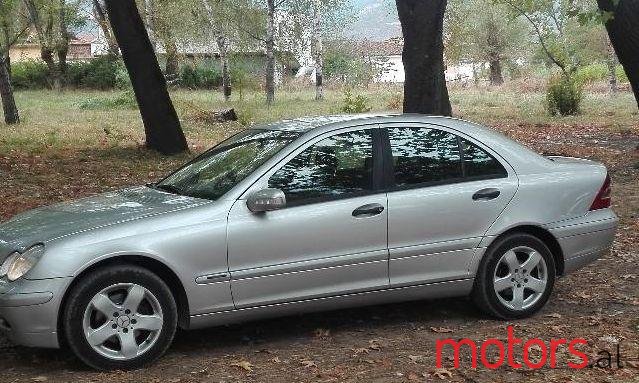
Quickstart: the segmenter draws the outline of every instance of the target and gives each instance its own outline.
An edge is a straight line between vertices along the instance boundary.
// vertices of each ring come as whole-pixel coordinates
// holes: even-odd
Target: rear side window
[[[389,128],[388,130],[394,166],[394,179],[396,187],[409,187],[413,185],[448,181],[463,178],[463,170],[459,143],[456,135],[436,129],[407,127],[405,128]]]
[[[463,151],[464,163],[464,172],[466,177],[473,178],[506,178],[508,174],[505,168],[495,158],[485,151],[472,143],[464,139],[461,139],[461,143]]]

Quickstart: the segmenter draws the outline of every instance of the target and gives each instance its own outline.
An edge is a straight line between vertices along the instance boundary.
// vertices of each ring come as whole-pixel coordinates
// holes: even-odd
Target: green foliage
[[[72,87],[99,90],[109,90],[118,87],[118,73],[124,65],[120,61],[113,57],[109,56],[104,56],[88,61],[83,61],[71,63],[68,68],[67,85]]]
[[[597,82],[604,81],[608,81],[610,75],[608,65],[600,63],[596,63],[581,67],[576,73],[575,76],[577,81],[583,84],[591,84]],[[628,82],[627,76],[622,66],[616,66],[616,75],[619,82]]]
[[[67,72],[67,86],[76,89],[109,90],[116,88],[126,88],[130,87],[127,73],[122,62],[112,57],[101,57],[88,61],[71,62],[68,67]],[[45,63],[41,61],[32,60],[12,64],[12,81],[15,88],[23,90],[30,89],[44,89],[50,86],[48,69]]]
[[[368,104],[368,100],[364,96],[360,95],[353,96],[351,89],[346,89],[345,96],[341,109],[342,113],[352,114],[365,113],[370,111],[373,109]]]
[[[353,86],[369,85],[384,69],[382,63],[376,64],[368,61],[345,45],[334,44],[326,47],[324,54],[324,77],[332,82],[336,82]]]
[[[138,107],[136,99],[133,91],[126,91],[111,97],[98,97],[88,98],[82,101],[78,105],[78,107],[83,110],[100,110],[123,109],[134,109]]]
[[[132,84],[127,70],[124,65],[118,65],[115,76],[115,88],[122,90],[132,90]]]
[[[221,86],[222,82],[222,77],[221,72],[216,66],[200,66],[189,64],[185,64],[180,71],[180,86],[190,89],[210,89]]]
[[[12,75],[12,83],[14,88],[19,90],[34,89],[43,89],[49,87],[48,76],[48,70],[46,65],[44,62],[32,60],[33,61],[27,61],[16,63],[12,63],[11,67]]]
[[[580,105],[583,99],[583,84],[574,76],[556,75],[551,78],[548,85],[546,102],[549,113],[554,116],[559,115],[564,116],[577,115],[580,111]]]

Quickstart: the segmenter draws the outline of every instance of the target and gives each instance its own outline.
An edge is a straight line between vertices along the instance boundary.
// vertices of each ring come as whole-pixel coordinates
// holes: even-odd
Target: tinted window
[[[393,159],[395,184],[400,187],[462,178],[463,174],[458,140],[457,136],[437,129],[417,128],[388,128]]]
[[[273,175],[269,181],[269,187],[281,189],[285,192],[288,204],[295,204],[295,202],[330,199],[369,191],[373,189],[373,139],[371,130],[363,130],[336,135],[324,140],[307,149],[292,160]]]
[[[462,139],[462,145],[464,152],[464,165],[465,175],[468,177],[507,177],[508,174],[504,167],[493,157],[485,151],[477,146],[467,141]]]

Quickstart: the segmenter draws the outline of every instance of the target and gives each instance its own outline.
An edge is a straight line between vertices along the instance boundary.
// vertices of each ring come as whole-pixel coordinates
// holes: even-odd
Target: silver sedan
[[[542,156],[493,131],[471,123],[445,118],[408,115],[309,118],[282,122],[241,132],[183,166],[160,182],[32,210],[0,225],[0,326],[17,345],[54,348],[66,343],[83,362],[97,369],[134,369],[154,361],[168,349],[178,328],[194,329],[280,315],[409,300],[470,296],[481,310],[496,318],[513,319],[531,316],[546,304],[556,279],[597,259],[611,246],[619,220],[610,208],[610,179],[603,164],[581,159]]]

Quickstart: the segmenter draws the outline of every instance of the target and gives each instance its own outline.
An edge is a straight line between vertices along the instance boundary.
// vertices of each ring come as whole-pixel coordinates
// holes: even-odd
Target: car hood
[[[59,238],[97,228],[124,222],[171,212],[210,203],[210,201],[171,194],[146,187],[135,187],[118,191],[106,193],[86,198],[34,209],[15,216],[10,220],[0,225],[0,257],[4,252],[12,251],[35,244],[54,240]]]

